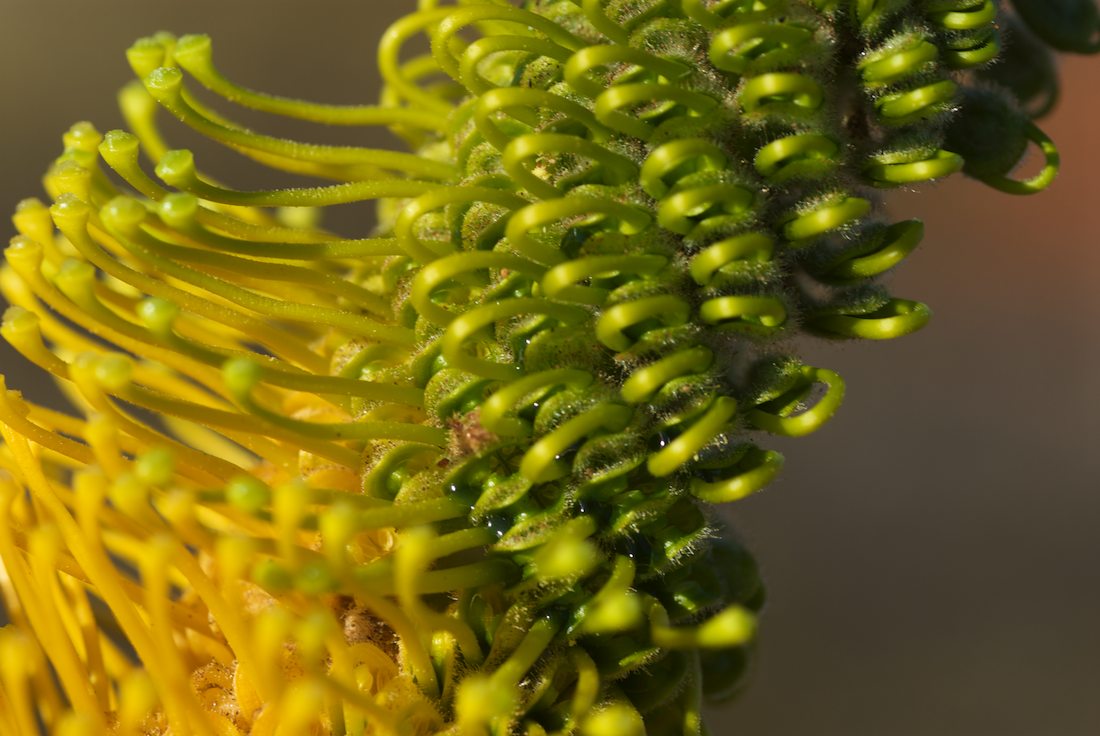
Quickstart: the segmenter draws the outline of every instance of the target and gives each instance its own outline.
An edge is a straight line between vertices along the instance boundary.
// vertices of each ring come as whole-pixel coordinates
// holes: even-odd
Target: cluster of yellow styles
[[[831,418],[844,394],[840,376],[784,354],[792,334],[881,339],[909,334],[929,319],[926,306],[888,295],[873,279],[901,261],[921,240],[920,222],[883,223],[873,191],[964,172],[1011,193],[1038,192],[1055,176],[1058,153],[1029,117],[1050,108],[1057,86],[1044,47],[1094,51],[1100,22],[1092,2],[1059,1],[1062,23],[1031,1],[1018,0],[1018,22],[991,0],[460,0],[426,0],[385,34],[378,52],[385,89],[379,106],[335,106],[274,97],[233,84],[214,67],[209,37],[156,34],[127,51],[137,79],[119,95],[129,132],[74,125],[44,183],[52,203],[20,202],[0,276],[4,340],[57,381],[77,415],[38,406],[0,383],[0,598],[8,623],[0,631],[0,733],[21,736],[312,734],[602,736],[704,733],[702,701],[737,691],[764,594],[753,562],[708,507],[757,492],[779,472],[782,457],[755,444],[758,434],[805,435]],[[199,171],[192,151],[171,149],[157,124],[158,111],[269,169],[322,183],[243,192]],[[412,152],[287,141],[240,126],[208,101],[217,98],[270,114],[328,125],[388,127]],[[321,226],[324,207],[377,201],[374,235],[343,237]],[[1020,182],[1010,172],[1032,142],[1046,158],[1039,174]],[[1002,25],[1016,35],[1002,54]]]

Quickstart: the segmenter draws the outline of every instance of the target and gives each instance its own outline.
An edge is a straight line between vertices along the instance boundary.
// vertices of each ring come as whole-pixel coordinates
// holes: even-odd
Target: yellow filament
[[[274,690],[269,680],[259,675],[260,667],[253,653],[246,621],[223,596],[211,579],[204,573],[196,559],[182,545],[173,542],[168,549],[174,566],[182,572],[187,581],[205,604],[225,637],[237,659],[238,665],[246,675],[247,680],[254,686],[261,697],[266,699],[274,696]]]
[[[280,168],[285,161],[292,167],[304,161],[318,166],[339,178],[344,169],[366,166],[376,169],[385,169],[442,180],[452,179],[457,172],[450,164],[428,160],[414,154],[349,146],[318,145],[287,140],[254,133],[232,123],[219,114],[213,114],[183,89],[182,76],[178,69],[162,67],[149,74],[144,80],[146,88],[161,106],[182,122],[206,137],[224,144],[246,155],[257,153]],[[386,178],[392,175],[381,173]]]
[[[95,455],[98,467],[111,479],[117,478],[125,472],[126,466],[121,453],[119,440],[120,434],[116,425],[108,418],[101,415],[93,415],[84,425],[82,434]]]
[[[154,278],[127,266],[104,250],[101,243],[106,242],[122,247],[116,241],[101,230],[99,238],[94,238],[88,229],[87,206],[75,200],[65,200],[52,208],[57,224],[67,238],[88,261],[105,273],[145,293],[179,304],[182,308],[252,335],[263,342],[275,353],[299,356],[296,362],[303,362],[300,355],[309,351],[296,348],[295,341],[263,321],[211,297],[217,295],[206,292],[197,293]],[[164,265],[164,258],[153,262],[160,267]],[[163,272],[170,274],[174,269]],[[26,279],[28,274],[21,273]]]
[[[438,116],[421,110],[357,105],[351,106],[316,103],[276,96],[248,89],[230,81],[218,70],[212,59],[212,43],[207,35],[181,37],[174,54],[175,61],[205,87],[220,96],[243,106],[275,114],[332,125],[408,125],[441,132],[445,129],[444,121]]]
[[[419,579],[431,566],[434,559],[448,554],[446,542],[441,546],[430,527],[420,527],[401,532],[394,560],[394,573],[398,598],[404,610],[408,613],[426,646],[434,632],[446,632],[454,637],[466,661],[475,666],[480,664],[484,656],[474,632],[466,623],[457,618],[433,611],[422,602],[418,588]],[[489,545],[494,535],[488,529],[468,530],[471,534],[460,532],[454,533],[473,539],[464,539],[463,543],[472,546]]]
[[[397,736],[400,732],[399,726],[391,713],[385,710],[367,695],[341,678],[331,676],[322,679],[321,683],[332,692],[332,694],[344,703],[345,708],[359,714],[359,719],[349,719],[345,713],[345,720],[349,721],[348,734],[367,733],[367,723],[371,724],[369,733],[379,736]],[[353,669],[347,675],[354,680],[355,673]],[[337,670],[335,663],[332,669]]]
[[[311,731],[313,726],[317,724],[324,702],[323,686],[309,677],[293,684],[285,695],[281,704],[279,721],[274,730],[274,736],[297,736]]]
[[[356,587],[356,599],[372,611],[390,627],[402,642],[404,655],[419,688],[430,698],[439,697],[439,686],[429,653],[420,640],[414,622],[410,620],[401,607],[373,593],[369,586],[363,585],[352,579],[350,583]]]
[[[150,540],[140,561],[142,581],[145,588],[145,601],[150,620],[149,632],[158,662],[162,669],[158,681],[161,690],[160,697],[171,717],[172,711],[176,711],[172,726],[172,732],[188,735],[193,733],[199,736],[215,736],[203,709],[190,685],[173,640],[173,629],[166,604],[169,599],[167,572],[171,555],[169,547],[172,542],[162,537],[157,537]]]
[[[8,698],[2,677],[0,680],[0,727],[2,727],[4,733],[10,733],[14,736],[22,736],[18,729],[20,728],[15,718],[14,709]],[[0,655],[5,654],[0,647]],[[3,636],[3,632],[0,632],[0,636]]]
[[[172,417],[165,416],[160,419],[172,434],[181,441],[206,453],[243,468],[254,466],[257,461],[249,451],[261,458],[280,465],[285,469],[290,469],[296,461],[296,456],[293,452],[283,450],[273,443],[267,442],[261,439],[242,436],[239,439],[228,434],[224,436],[196,423]]]
[[[176,399],[169,395],[156,392],[131,384],[120,391],[120,396],[128,401],[159,413],[168,414],[213,428],[226,430],[227,436],[231,432],[243,438],[250,434],[288,440],[304,450],[351,468],[357,467],[360,461],[360,454],[346,447],[310,438],[309,433],[262,421],[254,417],[233,411],[226,411]]]
[[[99,382],[81,371],[74,375],[74,381],[90,404],[97,410],[109,417],[112,424],[148,447],[166,446],[171,448],[176,455],[181,466],[185,463],[200,471],[204,476],[200,482],[217,485],[218,480],[234,473],[239,469],[219,459],[200,452],[148,427],[139,421],[130,417],[120,409],[108,397]]]
[[[152,161],[158,162],[168,150],[168,146],[161,135],[155,123],[155,114],[158,107],[156,103],[139,80],[133,80],[120,90],[118,97],[119,106],[128,129],[132,131],[140,142],[141,147]]]
[[[2,375],[0,375],[0,423],[32,441],[37,445],[70,458],[82,465],[92,464],[95,460],[94,455],[87,446],[65,437],[46,430],[25,418],[26,405],[14,392],[8,391]]]
[[[146,672],[139,670],[135,670],[120,678],[119,689],[119,697],[118,720],[119,736],[139,736],[142,724],[147,716],[155,707],[158,701],[157,695],[152,680]]]
[[[160,133],[156,123],[156,113],[159,107],[140,81],[134,80],[121,90],[119,96],[119,104],[128,127],[148,157],[155,163],[159,163],[169,151],[168,147]],[[233,214],[246,221],[260,225],[272,225],[272,220],[268,214],[256,208],[244,206],[216,206],[220,209]],[[138,169],[141,179],[147,184],[151,184],[157,192],[151,199],[160,199],[166,191]],[[130,169],[137,169],[136,146],[133,151],[133,164]]]
[[[75,628],[82,646],[84,664],[88,671],[89,682],[97,699],[101,712],[106,713],[111,710],[109,701],[112,696],[111,680],[106,669],[102,647],[100,631],[85,590],[80,582],[70,577],[64,577],[62,583],[67,595],[64,600],[70,605],[59,605],[59,612],[71,614],[71,629]]]
[[[164,257],[196,264],[210,274],[218,274],[243,282],[254,282],[264,289],[286,298],[294,297],[308,302],[320,299],[335,305],[340,297],[383,318],[389,317],[389,306],[386,301],[344,277],[333,275],[317,269],[281,263],[274,263],[170,244],[151,237],[141,238],[142,245]],[[303,289],[291,288],[296,284],[302,284]]]
[[[47,509],[60,530],[62,536],[77,562],[87,575],[99,595],[110,608],[139,656],[149,669],[157,673],[155,680],[164,680],[156,646],[151,637],[148,627],[123,589],[120,576],[94,534],[88,535],[86,531],[94,532],[94,512],[84,514],[84,524],[79,526],[59,499],[51,482],[46,478],[31,451],[27,440],[0,424],[0,431],[15,457],[33,494]],[[175,733],[186,734],[182,716],[171,704],[166,703],[169,720]]]
[[[102,345],[65,326],[41,306],[43,302],[67,319],[103,339],[108,339],[129,352],[148,356],[205,385],[217,385],[221,382],[210,378],[217,375],[205,367],[168,350],[136,340],[104,326],[101,322],[90,317],[84,309],[76,308],[73,303],[64,298],[35,271],[27,274],[30,278],[21,282],[11,270],[5,269],[0,275],[0,289],[7,300],[37,316],[40,331],[56,345],[72,353],[93,352],[102,349]],[[201,380],[204,373],[209,380]]]
[[[356,661],[341,632],[337,627],[330,627],[326,632],[326,645],[331,661],[329,676],[322,678],[321,682],[333,691],[334,695],[350,709],[368,717],[379,736],[396,734],[397,727],[391,716],[383,709],[366,693],[361,691],[356,681]],[[392,660],[382,655],[388,665],[392,667]],[[353,726],[348,733],[356,733]],[[360,730],[366,730],[364,722]]]
[[[15,592],[26,613],[26,618],[38,641],[52,643],[47,654],[70,701],[82,708],[90,708],[100,713],[95,697],[89,686],[88,678],[56,611],[50,588],[42,589],[42,585],[56,585],[56,579],[49,579],[54,573],[45,543],[36,545],[40,554],[31,556],[32,569],[28,569],[12,538],[9,514],[13,498],[9,496],[0,501],[0,555]]]
[[[401,344],[412,343],[411,335],[403,328],[381,324],[368,317],[340,309],[281,301],[249,291],[229,281],[219,279],[178,263],[172,259],[156,255],[148,246],[148,241],[139,237],[132,238],[115,230],[112,234],[114,240],[142,262],[154,267],[160,273],[190,284],[202,291],[219,297],[235,305],[274,319],[284,319],[309,325],[323,324],[341,328],[365,337]],[[77,239],[82,239],[89,250],[93,249],[89,238],[85,238],[74,229],[73,233]],[[97,239],[102,243],[108,239],[105,235]],[[84,248],[78,245],[80,249],[88,255]]]
[[[229,432],[223,433],[232,443],[221,435],[196,424],[178,421],[169,416],[162,416],[161,421],[190,446],[243,468],[252,467],[256,460],[238,448],[243,446],[260,457],[278,462],[288,467],[291,462],[296,462],[296,456],[294,452],[260,436],[246,432]],[[136,363],[134,367],[134,378],[137,383],[163,395],[178,397],[182,400],[210,408],[231,407],[228,403],[219,400],[173,373],[145,363]],[[123,399],[130,400],[135,397],[119,394]]]
[[[101,729],[104,725],[102,715],[90,675],[76,650],[59,613],[59,609],[69,610],[63,603],[54,563],[61,544],[56,527],[52,525],[41,525],[30,532],[29,539],[31,570],[39,594],[41,621],[31,619],[38,632],[40,642],[49,642],[47,653],[60,679],[72,706],[88,714]],[[14,552],[10,535],[4,532],[0,537],[6,551]]]
[[[14,288],[19,280],[8,278],[0,279],[3,295],[13,303],[39,315],[41,325],[46,335],[59,344],[76,348],[86,348],[90,343],[67,328],[63,327],[38,305],[38,298],[63,317],[94,335],[115,344],[133,354],[146,356],[166,365],[206,386],[217,386],[221,383],[215,372],[192,359],[150,343],[144,334],[124,327],[116,321],[117,316],[106,310],[94,317],[61,295],[53,285],[46,282],[36,268],[25,268],[22,259],[13,259],[9,248],[8,260],[15,268],[27,289]],[[312,362],[318,360],[318,356],[310,352]],[[92,342],[93,349],[101,349]],[[94,308],[95,304],[84,305]]]
[[[29,671],[33,666],[32,662],[35,658],[32,653],[35,646],[27,635],[17,629],[6,627],[0,629],[0,680],[4,684],[3,691],[10,709],[11,720],[15,723],[17,736],[35,736],[39,733],[34,715],[31,709],[31,693],[29,689]]]
[[[177,602],[172,602],[170,612],[173,620],[178,628],[186,628],[197,631],[208,629],[208,622],[201,615]],[[71,555],[61,551],[56,558],[55,568],[72,580],[86,587],[91,587],[92,583]],[[142,601],[143,590],[137,584],[124,577],[120,577],[120,583],[125,594],[134,602]],[[26,540],[17,533],[12,533],[15,546],[29,555]],[[4,588],[5,600],[18,601],[14,589]],[[108,639],[101,637],[100,644],[105,645],[111,650],[117,652],[117,648]],[[96,621],[97,627],[102,627],[104,622]]]

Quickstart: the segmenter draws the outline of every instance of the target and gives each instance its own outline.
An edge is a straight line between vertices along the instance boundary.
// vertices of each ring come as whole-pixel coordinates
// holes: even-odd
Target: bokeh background
[[[770,592],[752,684],[740,700],[713,710],[712,733],[760,736],[1084,736],[1100,733],[1100,340],[1100,142],[1099,58],[1064,60],[1064,102],[1043,125],[1061,146],[1065,165],[1058,181],[1039,197],[1018,200],[962,179],[889,197],[894,218],[923,217],[927,240],[891,280],[895,294],[929,302],[936,316],[925,331],[893,343],[805,344],[810,362],[838,369],[848,381],[849,395],[837,419],[813,437],[783,444],[788,469],[770,489],[729,509],[728,516],[762,562]],[[373,101],[378,85],[372,48],[382,32],[413,0],[191,0],[171,3],[142,0],[0,0],[0,203],[7,208],[23,197],[38,194],[40,174],[60,149],[60,133],[75,120],[90,119],[103,131],[120,126],[113,93],[131,77],[122,52],[136,37],[161,29],[213,34],[219,63],[235,80],[270,91],[336,102]],[[3,345],[0,364],[11,385],[39,397],[50,389]]]

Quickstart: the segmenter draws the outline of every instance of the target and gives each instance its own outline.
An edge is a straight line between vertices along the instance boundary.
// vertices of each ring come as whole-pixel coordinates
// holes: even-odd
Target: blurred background
[[[750,689],[738,700],[713,710],[712,733],[758,736],[1081,736],[1100,733],[1100,384],[1100,287],[1100,145],[1098,137],[1100,59],[1064,59],[1064,101],[1042,127],[1060,144],[1065,166],[1058,181],[1043,195],[1019,200],[964,179],[890,196],[892,217],[925,219],[926,241],[891,280],[894,293],[930,303],[936,316],[925,331],[893,343],[805,344],[808,362],[839,370],[850,387],[845,406],[833,422],[812,438],[778,444],[789,458],[784,475],[771,488],[729,509],[727,516],[761,561],[770,593]],[[381,33],[413,0],[195,0],[151,3],[144,0],[0,0],[0,204],[10,209],[22,197],[40,194],[39,177],[60,149],[60,134],[74,121],[88,118],[102,131],[121,126],[113,95],[131,77],[122,52],[136,38],[159,29],[212,34],[218,63],[234,80],[268,91],[334,102],[372,101],[377,89],[373,48]],[[49,388],[2,344],[0,363],[12,386],[41,397]]]

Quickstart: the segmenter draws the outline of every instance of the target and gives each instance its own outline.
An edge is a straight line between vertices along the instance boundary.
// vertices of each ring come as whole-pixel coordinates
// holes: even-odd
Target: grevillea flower
[[[119,97],[130,132],[74,125],[44,182],[52,204],[21,202],[1,276],[4,339],[56,379],[78,413],[57,413],[0,386],[0,596],[11,623],[0,631],[0,732],[7,734],[511,734],[702,734],[702,702],[737,690],[764,595],[752,558],[725,531],[711,507],[759,491],[781,468],[760,434],[806,435],[834,415],[844,393],[840,376],[789,356],[790,338],[803,332],[839,338],[895,338],[922,327],[930,313],[921,303],[891,297],[875,281],[919,244],[919,221],[884,222],[874,192],[963,172],[1010,193],[1038,192],[1054,177],[1058,153],[1030,118],[1051,108],[1058,88],[1047,48],[1096,51],[1100,21],[1091,0],[1014,0],[1018,18],[989,0],[470,0],[451,5],[421,0],[419,9],[389,28],[378,49],[385,89],[380,105],[338,106],[279,98],[240,87],[217,71],[207,36],[150,36],[127,51],[137,78]],[[208,102],[215,97],[269,114],[330,125],[387,127],[407,142],[408,152],[291,141],[251,131]],[[192,152],[170,149],[156,122],[160,112],[270,169],[271,189],[243,192],[200,172]],[[375,233],[341,237],[322,226],[325,207],[378,201]],[[1022,181],[1010,174],[1031,143],[1043,153],[1042,171]],[[314,185],[284,188],[283,174],[312,176]]]

